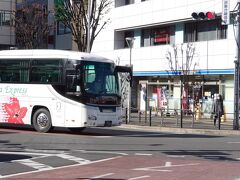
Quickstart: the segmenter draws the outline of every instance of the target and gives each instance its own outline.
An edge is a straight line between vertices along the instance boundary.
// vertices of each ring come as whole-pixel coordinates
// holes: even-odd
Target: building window
[[[211,40],[226,39],[227,30],[227,26],[221,24],[221,20],[219,19],[214,19],[216,20],[202,21],[198,21],[191,23],[189,23],[185,24],[184,41],[184,42],[188,42],[205,41]]]
[[[134,31],[126,31],[124,34],[124,47],[127,48],[129,47],[127,43],[126,38],[133,38],[134,36]]]
[[[12,22],[11,13],[6,11],[1,11],[0,14],[0,25],[4,26],[8,26],[12,25]]]
[[[58,22],[57,25],[57,33],[58,35],[62,35],[71,33],[71,30],[67,27],[61,22]]]
[[[134,4],[134,0],[125,0],[125,5]]]
[[[162,44],[169,44],[170,42],[170,27],[166,27],[162,28],[154,29],[153,32],[154,43],[155,45]]]
[[[171,36],[175,36],[171,33],[174,27],[175,26],[165,26],[167,27],[163,27],[148,29],[143,29],[142,31],[141,46],[144,47],[158,45],[170,44]]]
[[[134,4],[135,2],[135,0],[115,0],[115,7],[119,7],[127,5]]]

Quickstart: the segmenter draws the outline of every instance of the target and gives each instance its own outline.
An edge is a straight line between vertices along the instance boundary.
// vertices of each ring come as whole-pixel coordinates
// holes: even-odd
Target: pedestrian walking
[[[214,94],[213,110],[214,118],[214,126],[216,126],[216,121],[219,120],[219,126],[220,124],[221,118],[222,114],[223,116],[224,114],[223,99],[221,95],[219,94]]]

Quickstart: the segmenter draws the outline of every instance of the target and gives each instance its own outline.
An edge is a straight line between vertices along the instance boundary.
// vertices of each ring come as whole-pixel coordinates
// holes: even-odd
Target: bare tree
[[[186,45],[182,44],[180,46],[172,45],[170,50],[167,51],[166,55],[167,61],[168,59],[169,68],[168,72],[173,75],[181,75],[185,81],[186,81],[190,74],[191,75],[192,75],[196,68],[196,67],[198,64],[195,60],[194,62],[194,57],[196,54],[196,49],[193,43],[187,43]]]
[[[16,34],[16,43],[18,48],[23,49],[47,48],[48,40],[48,35],[49,29],[48,18],[49,12],[47,11],[47,7],[45,3],[34,2],[36,3],[25,4],[21,7],[18,7],[15,13],[14,24],[15,22]]]
[[[55,10],[55,16],[57,20],[57,21],[61,22],[72,31],[73,39],[76,43],[78,47],[78,50],[83,52],[87,51],[88,37],[88,32],[90,35],[90,51],[91,51],[93,43],[95,39],[100,32],[105,26],[108,23],[109,19],[108,19],[104,21],[103,19],[105,14],[109,13],[111,2],[112,4],[111,0],[90,0],[92,1],[86,0],[59,0],[59,2]],[[88,2],[92,2],[93,3],[89,6]],[[89,15],[89,7],[91,7],[90,13]],[[90,26],[90,34],[88,31]]]
[[[180,79],[181,83],[181,94],[180,101],[181,121],[181,128],[182,126],[182,122],[183,110],[188,109],[189,109],[187,101],[187,99],[189,91],[189,83],[190,79],[189,79],[191,75],[194,75],[194,73],[198,64],[198,63],[194,58],[196,55],[196,49],[193,43],[188,43],[186,44],[182,44],[178,46],[174,45],[172,45],[170,50],[168,50],[166,54],[166,58],[168,62],[169,68],[169,70],[167,70],[169,74],[170,75]]]

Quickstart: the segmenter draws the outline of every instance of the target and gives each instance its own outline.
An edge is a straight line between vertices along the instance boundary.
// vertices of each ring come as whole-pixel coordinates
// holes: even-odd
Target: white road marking
[[[89,179],[83,179],[86,180],[92,180],[101,178],[109,176],[115,174],[113,173],[108,173],[106,174],[105,174],[93,177]]]
[[[230,144],[240,144],[240,142],[227,142]]]
[[[45,152],[49,152],[53,153],[55,152],[55,154],[52,154],[40,153],[41,151],[36,150],[36,152],[1,152],[0,150],[0,154],[4,154],[21,155],[34,155],[39,157],[35,157],[27,158],[33,160],[35,159],[47,157],[51,156],[55,156],[65,159],[70,160],[76,162],[80,164],[85,164],[90,162],[90,161],[85,159],[73,156],[66,154],[56,154],[56,152],[59,152],[57,151],[43,151]],[[23,160],[15,160],[11,162],[14,162],[23,161],[23,163],[25,159]]]
[[[26,159],[22,160],[16,160],[13,162],[17,162],[26,166],[39,170],[48,170],[53,169],[53,167],[37,162],[34,161],[30,159]]]
[[[76,151],[84,153],[95,153],[108,154],[113,154],[125,156],[129,154],[125,153],[118,152],[104,151],[93,151],[79,150],[74,150]]]
[[[172,163],[170,162],[166,162],[165,165],[165,167],[171,167],[172,165]]]
[[[151,176],[139,176],[141,177],[136,177],[128,179],[129,180],[134,180],[146,178],[149,178]]]
[[[50,150],[45,150],[31,149],[24,149],[25,151],[29,152],[33,152],[37,153],[35,152],[40,153],[38,152],[43,153],[47,153],[50,154],[48,153],[53,154],[62,154],[66,152],[64,151]]]
[[[152,156],[152,154],[142,153],[135,153],[135,155],[140,156]]]
[[[186,156],[182,155],[169,155],[166,157],[175,158],[184,158]]]
[[[112,136],[92,136],[95,138],[110,138],[114,136]]]
[[[89,160],[77,157],[66,154],[58,154],[55,156],[65,159],[70,160],[76,162],[80,164],[85,164],[91,162]]]
[[[153,171],[153,172],[155,171],[172,172],[172,170],[168,170],[164,168],[180,167],[191,166],[199,165],[201,163],[196,163],[184,164],[172,165],[172,163],[170,162],[166,162],[164,166],[147,167],[143,168],[136,168],[132,170],[145,171]]]
[[[93,164],[101,162],[103,162],[116,159],[123,157],[121,156],[118,156],[110,158],[94,161],[90,161],[89,163],[85,164],[78,164],[63,166],[50,169],[52,170],[57,170],[66,168],[80,166],[89,164]],[[13,176],[24,175],[34,173],[40,172],[43,171],[49,171],[47,170],[35,170],[37,171],[32,171],[20,173],[13,174],[4,176],[1,176],[0,179],[2,178],[15,177]]]
[[[145,171],[158,172],[172,172],[173,170],[160,169],[150,168],[137,168],[132,170],[141,171]]]

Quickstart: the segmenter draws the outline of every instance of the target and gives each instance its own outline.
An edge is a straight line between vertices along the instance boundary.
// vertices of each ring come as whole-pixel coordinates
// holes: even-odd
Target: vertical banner
[[[146,93],[147,89],[147,85],[145,84],[141,84],[140,99],[140,111],[145,111],[146,104],[147,102],[146,103],[147,97],[146,98],[147,95],[147,91]]]
[[[188,88],[183,86],[183,90],[182,101],[182,109],[184,112],[188,110]]]
[[[222,25],[226,25],[230,24],[230,0],[222,0]]]
[[[158,99],[157,105],[158,109],[161,109],[162,107],[162,102],[161,93],[162,95],[161,88],[159,87],[157,87],[157,101]]]

